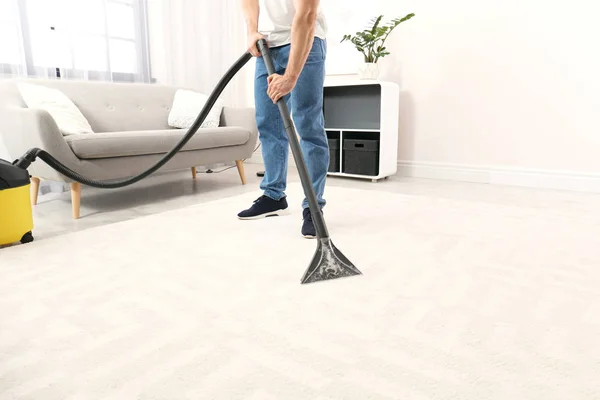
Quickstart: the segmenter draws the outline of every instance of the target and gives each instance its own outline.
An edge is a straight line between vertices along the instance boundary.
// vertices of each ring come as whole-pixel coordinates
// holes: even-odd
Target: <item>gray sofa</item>
[[[0,80],[0,138],[12,159],[18,158],[28,149],[38,147],[46,150],[68,167],[90,178],[102,180],[123,178],[135,175],[152,165],[158,160],[184,136],[187,130],[170,128],[167,122],[169,113],[177,88],[163,85],[59,80],[41,80],[35,79],[28,82],[59,89],[71,99],[88,120],[95,133],[91,134],[63,136],[51,116],[43,110],[27,108],[18,90],[15,80]],[[254,109],[224,107],[219,128],[202,128],[162,170],[191,169],[193,178],[196,178],[196,166],[236,162],[242,182],[245,183],[243,160],[251,156],[256,145],[258,137],[254,113]],[[32,179],[32,203],[36,203],[40,179],[71,183],[73,218],[79,218],[81,186],[53,170],[39,159],[30,168]]]

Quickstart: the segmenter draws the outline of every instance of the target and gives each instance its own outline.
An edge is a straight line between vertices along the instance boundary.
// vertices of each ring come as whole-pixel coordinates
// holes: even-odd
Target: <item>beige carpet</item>
[[[298,284],[317,244],[300,237],[299,185],[289,190],[294,212],[291,216],[258,221],[238,221],[234,214],[257,196],[246,195],[13,247],[0,251],[0,399],[78,400],[89,399],[247,399],[254,400],[404,399],[501,400],[600,399],[600,216],[597,210],[541,209],[335,188],[328,188],[326,216],[335,243],[365,275],[303,286]]]

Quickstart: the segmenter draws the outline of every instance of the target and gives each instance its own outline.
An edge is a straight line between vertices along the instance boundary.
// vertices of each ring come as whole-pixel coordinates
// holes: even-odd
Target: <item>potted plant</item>
[[[378,60],[390,54],[384,44],[392,31],[402,23],[414,17],[415,13],[411,13],[402,18],[396,18],[386,24],[381,24],[384,15],[371,19],[370,26],[361,32],[357,32],[353,35],[344,35],[341,43],[349,40],[364,57],[364,63],[360,66],[359,71],[360,79],[377,79],[379,74]]]

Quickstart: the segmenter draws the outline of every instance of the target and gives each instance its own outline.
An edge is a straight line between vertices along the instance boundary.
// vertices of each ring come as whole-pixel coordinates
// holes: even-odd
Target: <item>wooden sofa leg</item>
[[[31,177],[30,182],[31,180],[30,188],[31,205],[37,205],[40,183],[40,179],[37,177]]]
[[[246,183],[246,178],[244,170],[244,165],[242,160],[236,160],[236,164],[241,180],[242,184],[245,185]]]
[[[71,191],[72,209],[73,219],[79,219],[80,215],[80,210],[81,188],[81,184],[78,182],[74,182],[72,183],[71,184]]]
[[[197,169],[196,167],[192,167],[191,170],[192,171],[192,175],[193,179],[196,179],[197,177]]]

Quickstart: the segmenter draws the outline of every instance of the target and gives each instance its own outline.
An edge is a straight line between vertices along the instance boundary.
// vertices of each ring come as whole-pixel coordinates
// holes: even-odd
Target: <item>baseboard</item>
[[[600,193],[600,174],[585,174],[557,171],[521,169],[498,167],[489,167],[435,163],[398,161],[398,174],[402,176],[468,182],[523,187],[596,193]]]
[[[475,183],[557,190],[562,190],[592,193],[600,193],[600,174],[586,174],[557,171],[522,169],[502,167],[487,167],[452,164],[398,161],[398,175],[409,177],[445,180]],[[253,164],[264,164],[262,154],[258,152],[245,162]],[[292,168],[295,164],[292,156],[290,155],[289,164]]]

